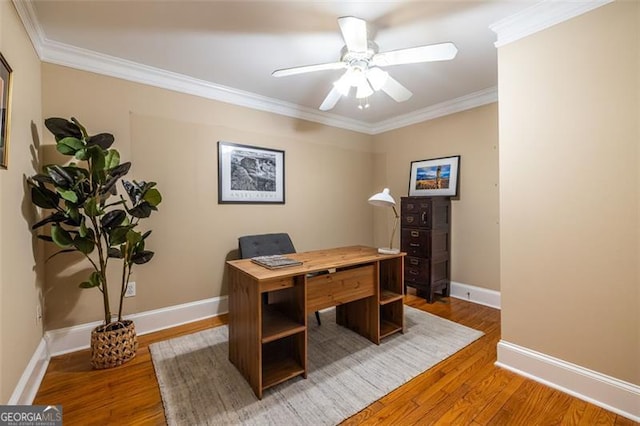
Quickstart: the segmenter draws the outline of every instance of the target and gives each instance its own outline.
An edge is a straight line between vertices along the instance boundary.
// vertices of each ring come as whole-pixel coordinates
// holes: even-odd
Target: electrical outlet
[[[125,293],[125,297],[132,297],[136,296],[136,283],[132,281],[128,283]]]

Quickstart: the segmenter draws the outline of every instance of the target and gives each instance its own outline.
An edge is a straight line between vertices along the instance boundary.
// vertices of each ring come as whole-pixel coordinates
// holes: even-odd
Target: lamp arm
[[[394,214],[395,218],[394,219],[394,224],[391,236],[389,247],[391,250],[393,247],[393,242],[394,238],[397,228],[400,216],[399,216],[397,211],[394,205],[390,206],[392,207]]]

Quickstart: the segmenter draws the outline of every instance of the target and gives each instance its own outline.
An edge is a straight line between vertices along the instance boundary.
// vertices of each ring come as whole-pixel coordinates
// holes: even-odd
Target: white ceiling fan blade
[[[321,71],[328,70],[333,70],[344,69],[348,65],[344,62],[334,62],[332,63],[328,63],[312,65],[295,67],[282,69],[277,70],[272,73],[272,76],[277,77],[282,77],[311,72]]]
[[[319,108],[319,109],[323,111],[327,111],[333,108],[337,103],[341,96],[340,92],[336,86],[333,86],[332,89],[327,96]]]
[[[412,92],[410,91],[396,80],[388,75],[384,84],[381,89],[397,102],[402,102],[407,100],[412,97]]]
[[[366,22],[362,19],[350,16],[338,18],[338,23],[340,27],[344,41],[349,51],[358,52],[366,52],[368,47]]]
[[[448,42],[438,44],[422,46],[379,53],[373,56],[372,61],[372,65],[379,66],[384,66],[415,63],[437,61],[441,61],[453,59],[456,55],[458,50],[453,43]]]

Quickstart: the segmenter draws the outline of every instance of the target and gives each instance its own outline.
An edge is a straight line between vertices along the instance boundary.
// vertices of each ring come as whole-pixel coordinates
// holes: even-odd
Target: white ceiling
[[[366,19],[369,24],[369,33],[382,51],[450,41],[458,47],[458,55],[453,61],[402,65],[385,68],[392,76],[414,93],[410,100],[398,104],[380,91],[370,98],[371,108],[359,110],[355,98],[342,98],[327,117],[338,117],[370,127],[459,99],[471,97],[495,92],[497,69],[496,35],[489,29],[490,25],[537,3],[532,0],[488,1],[250,1],[113,1],[91,0],[66,1],[32,0],[30,8],[33,22],[43,41],[64,47],[68,51],[79,48],[178,74],[251,95],[287,106],[320,113],[317,109],[342,71],[325,71],[280,78],[270,76],[275,69],[312,64],[338,61],[344,44],[337,23],[337,17],[350,15]]]

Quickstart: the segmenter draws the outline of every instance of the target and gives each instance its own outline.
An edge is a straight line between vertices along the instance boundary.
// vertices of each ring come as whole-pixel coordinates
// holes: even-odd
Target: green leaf
[[[102,133],[89,137],[87,142],[88,146],[98,146],[104,150],[109,149],[114,142],[114,135],[107,133]]]
[[[112,149],[107,151],[107,154],[105,158],[105,168],[108,170],[112,169],[118,166],[120,162],[120,156],[118,151],[114,149]]]
[[[82,237],[87,237],[88,233],[88,230],[86,226],[86,221],[84,217],[81,220],[81,222],[79,230],[79,235]]]
[[[84,135],[85,139],[87,136],[87,132],[85,128],[75,117],[71,117],[71,121],[76,124],[81,131],[83,137]]]
[[[132,227],[133,226],[119,226],[112,229],[109,233],[109,237],[110,245],[113,246],[119,245],[125,243],[127,240],[127,234]]]
[[[110,247],[108,250],[108,257],[113,258],[117,258],[122,259],[123,257],[123,255],[120,249],[114,247]]]
[[[87,149],[83,148],[84,149],[80,149],[75,152],[75,158],[81,161],[86,161],[89,157],[89,155]]]
[[[151,205],[148,202],[144,201],[127,212],[133,216],[139,218],[145,218],[149,217],[153,209]]]
[[[78,197],[76,193],[72,190],[67,190],[60,188],[56,188],[57,192],[59,193],[62,198],[72,203],[77,203],[78,199]]]
[[[143,199],[148,202],[151,206],[157,206],[162,201],[162,197],[160,193],[157,189],[153,188],[151,188],[144,193]]]
[[[121,225],[126,217],[126,212],[123,210],[117,209],[119,210],[114,210],[110,211],[103,216],[101,220],[101,226],[107,231],[117,226]]]
[[[133,247],[134,246],[139,242],[142,241],[142,235],[138,232],[132,229],[130,230],[129,230],[126,236],[126,240],[129,245]]]
[[[104,171],[105,167],[105,155],[103,150],[98,146],[94,145],[87,149],[89,154],[92,165],[92,169],[95,175],[96,172]]]
[[[54,242],[60,247],[64,248],[68,247],[72,244],[73,240],[71,236],[68,231],[57,225],[53,225],[51,229],[51,236]]]
[[[84,204],[85,213],[90,217],[95,217],[100,215],[104,213],[100,208],[98,202],[95,197],[94,197],[87,199]]]
[[[47,167],[47,172],[51,179],[53,180],[55,185],[62,187],[66,189],[70,188],[73,184],[73,179],[71,175],[64,169],[60,166],[56,165],[51,165]]]
[[[83,220],[83,216],[81,216],[79,209],[74,205],[69,205],[67,206],[66,215],[68,219],[68,220],[64,222],[66,223],[73,226],[79,226]]]
[[[96,271],[95,271],[93,272],[92,272],[89,278],[89,282],[95,287],[101,285],[104,281],[100,273]]]
[[[77,151],[84,148],[84,143],[80,139],[73,137],[65,137],[57,142],[57,149],[61,154],[66,155],[75,155]]]
[[[91,239],[84,237],[79,236],[74,239],[73,244],[76,249],[81,252],[85,254],[89,254],[93,251],[95,247],[95,244]]]
[[[61,118],[53,117],[45,120],[45,125],[50,132],[55,136],[57,140],[62,139],[66,137],[82,138],[82,134],[80,128],[75,124],[65,119]]]
[[[131,259],[133,263],[138,264],[144,264],[148,262],[153,258],[154,254],[154,252],[145,250],[134,254]]]
[[[46,209],[55,209],[58,205],[60,198],[58,194],[54,192],[43,187],[32,187],[31,194],[32,202],[39,207]]]

